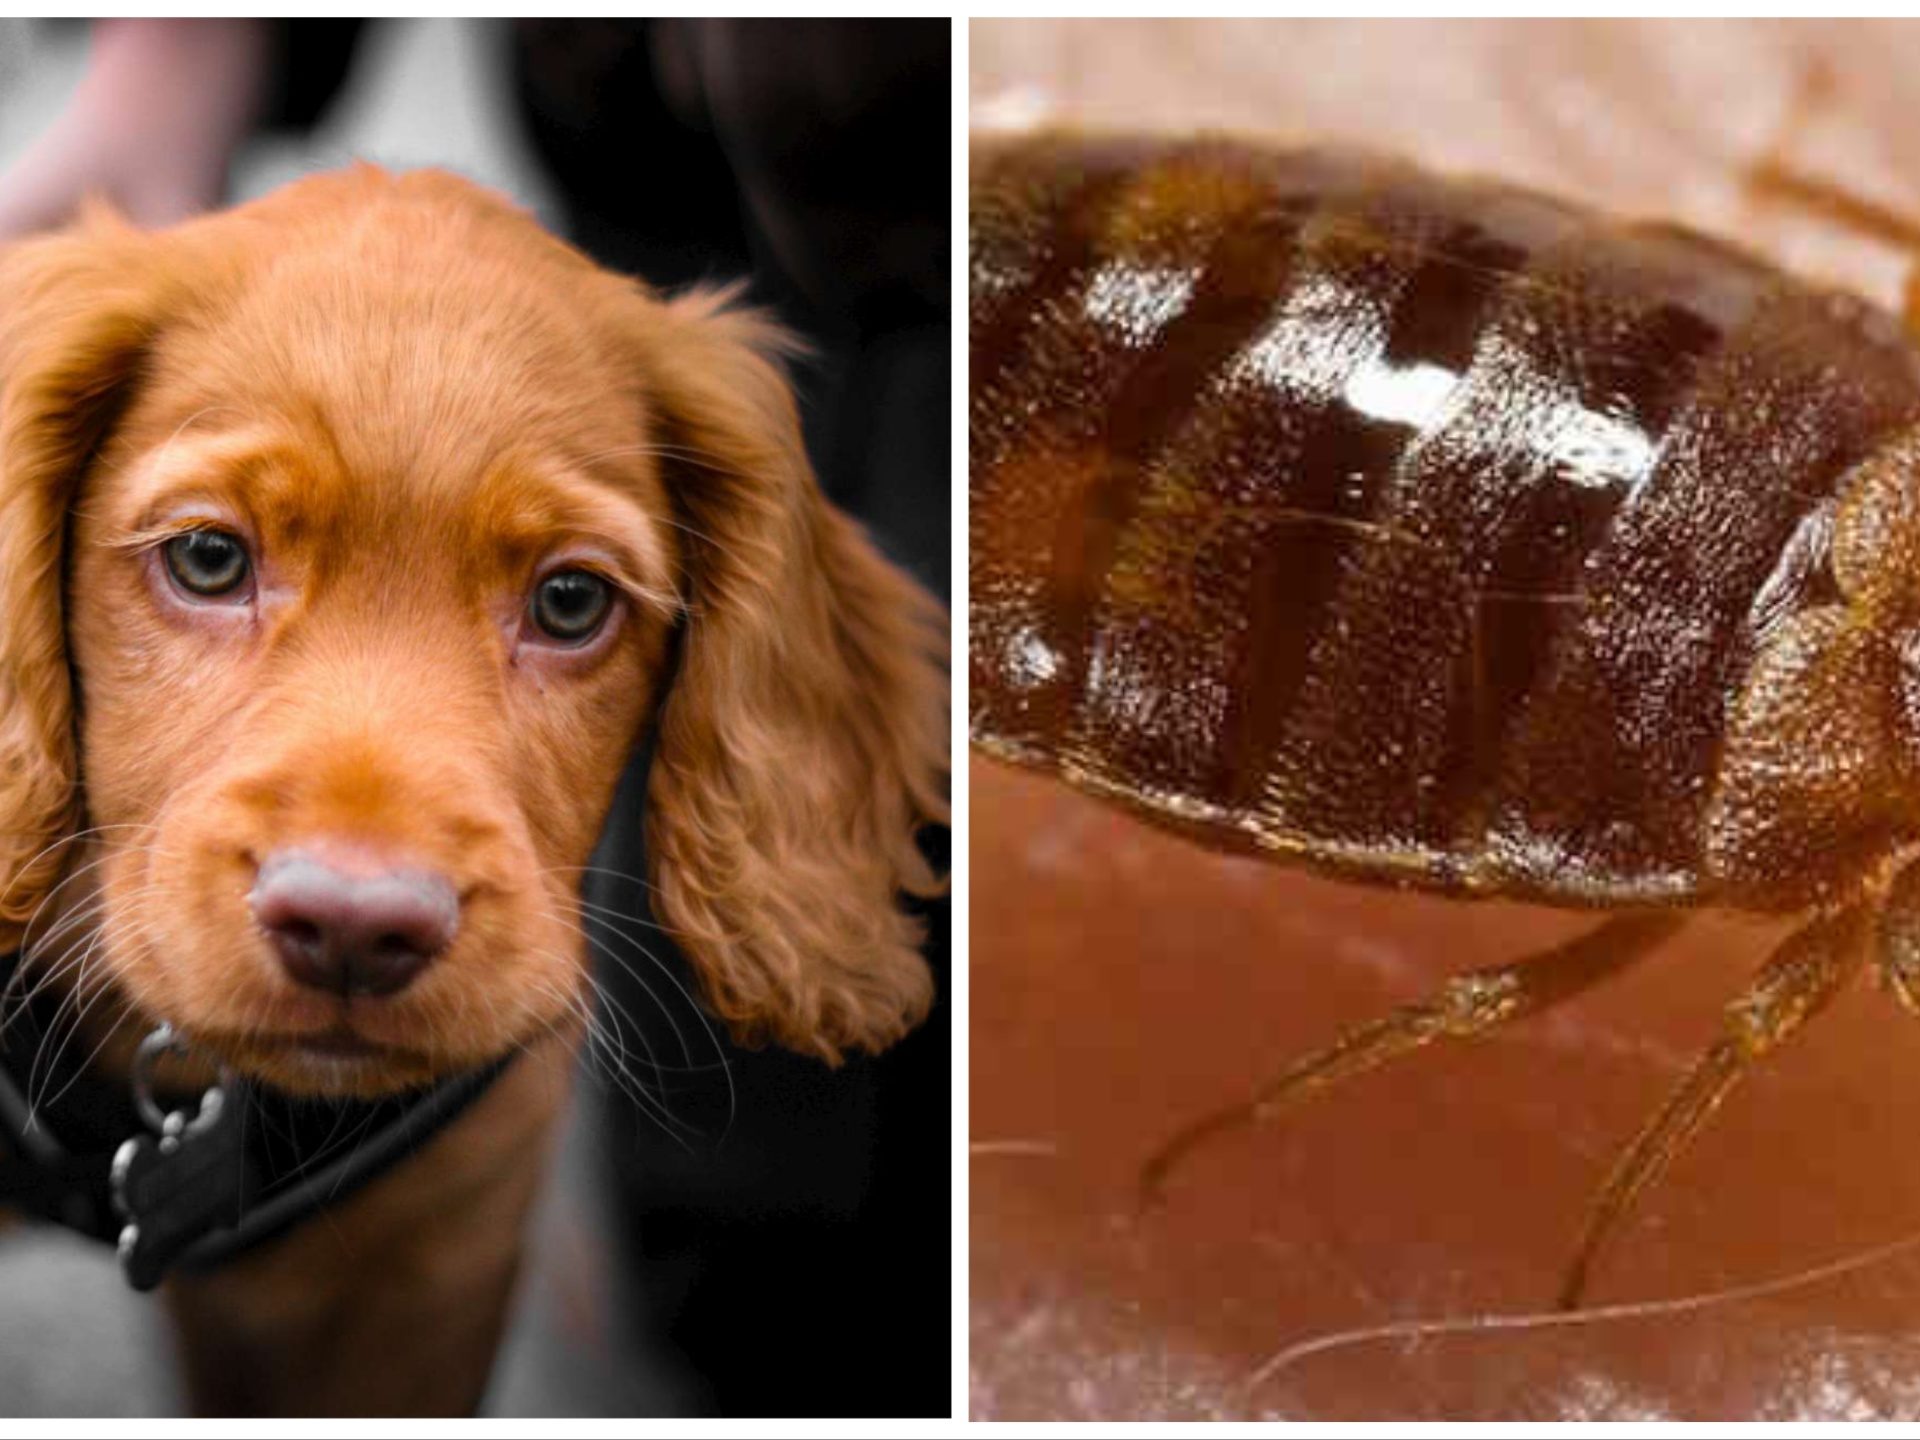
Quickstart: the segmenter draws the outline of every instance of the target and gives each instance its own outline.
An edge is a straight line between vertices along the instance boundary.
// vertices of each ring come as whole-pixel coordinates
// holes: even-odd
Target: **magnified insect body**
[[[971,225],[971,725],[984,751],[1048,770],[1211,845],[1260,852],[1356,880],[1608,911],[1595,931],[1554,951],[1475,972],[1301,1060],[1245,1104],[1201,1121],[1149,1163],[1150,1188],[1199,1140],[1433,1039],[1471,1035],[1558,1001],[1659,947],[1691,910],[1711,907],[1797,916],[1801,922],[1725,1014],[1721,1036],[1627,1151],[1597,1196],[1560,1298],[1577,1304],[1603,1239],[1749,1064],[1822,1007],[1870,956],[1909,1009],[1920,1006],[1920,783],[1920,353],[1902,323],[1861,300],[1792,279],[1736,248],[1665,225],[1630,225],[1499,183],[1438,178],[1385,159],[1243,145],[1048,134],[975,145]]]

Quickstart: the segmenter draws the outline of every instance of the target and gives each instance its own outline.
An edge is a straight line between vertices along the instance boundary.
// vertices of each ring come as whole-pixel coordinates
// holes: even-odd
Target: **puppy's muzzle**
[[[450,880],[435,871],[389,864],[366,852],[333,853],[291,848],[271,853],[262,863],[248,900],[253,914],[289,977],[301,985],[345,996],[389,996],[408,986],[453,941],[459,925],[460,903]]]

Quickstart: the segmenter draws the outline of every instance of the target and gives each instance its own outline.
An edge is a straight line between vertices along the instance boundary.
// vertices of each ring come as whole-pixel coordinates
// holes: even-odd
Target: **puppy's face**
[[[138,1018],[169,1021],[199,1049],[293,1091],[378,1094],[498,1057],[581,1014],[585,984],[575,891],[620,771],[644,725],[658,725],[646,831],[652,906],[699,972],[708,1005],[743,1037],[770,1038],[828,1061],[890,1044],[927,1013],[932,983],[898,892],[938,889],[914,837],[945,813],[945,616],[824,502],[808,468],[774,330],[708,294],[664,302],[593,266],[498,200],[446,174],[387,175],[366,167],[307,180],[245,208],[149,236],[107,220],[0,251],[0,944],[77,936],[76,973],[112,982]],[[669,694],[662,673],[676,626],[679,658]]]
[[[607,279],[532,235],[504,244],[491,229],[437,232],[433,207],[375,209],[352,228],[288,229],[239,254],[213,247],[238,268],[204,303],[156,332],[72,509],[66,597],[82,771],[110,969],[140,1012],[172,1022],[199,1049],[296,1092],[378,1093],[502,1055],[578,1014],[583,956],[574,895],[618,774],[655,702],[675,601],[677,555],[645,400],[605,336]]]

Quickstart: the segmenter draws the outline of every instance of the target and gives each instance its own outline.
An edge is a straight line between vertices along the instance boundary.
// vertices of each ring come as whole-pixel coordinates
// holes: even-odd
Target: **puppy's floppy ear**
[[[63,614],[63,553],[68,511],[81,475],[96,448],[156,326],[160,295],[149,259],[152,240],[103,213],[91,216],[79,232],[30,240],[0,250],[0,943],[14,945],[64,866],[80,803]]]
[[[926,1016],[932,979],[918,950],[922,929],[900,906],[900,891],[924,896],[939,888],[914,838],[920,824],[945,820],[949,759],[945,612],[822,498],[804,451],[794,403],[778,361],[785,340],[770,323],[709,293],[647,307],[641,331],[652,421],[669,451],[668,480],[686,560],[686,618],[679,672],[664,708],[651,785],[648,848],[660,912],[702,974],[710,1002],[743,1038],[765,1038],[836,1062],[847,1049],[878,1051]]]

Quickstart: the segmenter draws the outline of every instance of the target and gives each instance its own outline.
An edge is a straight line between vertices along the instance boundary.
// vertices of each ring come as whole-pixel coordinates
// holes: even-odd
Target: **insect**
[[[1389,159],[1238,143],[1045,134],[975,144],[971,210],[971,734],[984,752],[1047,770],[1214,847],[1246,850],[1364,882],[1605,912],[1588,934],[1544,953],[1470,972],[1291,1065],[1252,1096],[1173,1137],[1144,1169],[1150,1193],[1192,1148],[1226,1127],[1268,1119],[1320,1088],[1429,1043],[1478,1035],[1566,999],[1656,951],[1694,911],[1715,908],[1793,918],[1794,928],[1724,1013],[1721,1031],[1596,1191],[1559,1298],[1577,1306],[1608,1237],[1746,1069],[1817,1014],[1870,957],[1906,1009],[1920,1009],[1920,348],[1901,321],[1857,298],[1796,280],[1731,246],[1664,224],[1627,224],[1496,182],[1437,177]]]

